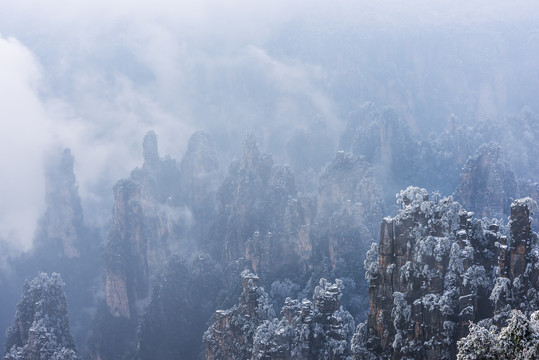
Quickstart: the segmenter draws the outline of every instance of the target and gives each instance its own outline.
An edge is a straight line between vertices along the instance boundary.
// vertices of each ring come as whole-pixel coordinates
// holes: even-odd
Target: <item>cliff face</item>
[[[370,309],[368,319],[369,345],[374,351],[402,356],[410,356],[414,353],[420,358],[436,358],[449,357],[452,348],[443,340],[458,336],[458,332],[471,320],[475,319],[477,295],[487,283],[480,283],[475,287],[470,286],[464,287],[459,278],[475,265],[475,272],[484,273],[488,272],[473,255],[471,215],[450,199],[443,199],[437,202],[429,202],[426,191],[416,188],[409,188],[400,194],[399,200],[403,207],[396,218],[385,218],[382,223],[379,249],[378,270],[372,274],[369,287]],[[467,258],[461,255],[462,250],[466,251]]]
[[[534,299],[531,285],[538,276],[530,269],[530,247],[517,246],[503,222],[474,220],[471,213],[450,198],[441,198],[418,188],[409,188],[398,195],[401,209],[395,218],[380,219],[385,212],[381,188],[375,179],[384,169],[374,168],[365,160],[383,160],[385,169],[407,177],[410,171],[401,160],[408,153],[416,156],[427,148],[399,132],[403,124],[389,108],[379,113],[364,109],[368,127],[356,126],[350,141],[359,147],[362,139],[369,140],[363,131],[372,131],[377,150],[369,156],[340,152],[326,165],[317,181],[317,191],[306,195],[296,192],[295,176],[287,165],[274,165],[271,155],[262,154],[252,133],[244,137],[241,158],[233,162],[222,185],[214,192],[219,173],[215,154],[207,137],[200,133],[194,135],[179,167],[174,160],[159,157],[155,133],[148,133],[143,144],[144,165],[114,187],[113,224],[105,250],[106,299],[109,312],[117,318],[136,320],[142,306],[148,302],[151,275],[175,251],[205,250],[224,268],[250,268],[253,273],[236,312],[218,312],[211,332],[208,356],[227,358],[316,358],[331,353],[334,358],[377,354],[386,357],[453,358],[456,353],[456,340],[467,334],[469,322],[492,317],[502,324],[516,297]],[[520,190],[511,171],[502,162],[499,147],[489,143],[467,162],[457,194],[465,201],[482,206],[474,211],[480,216],[508,216],[508,203]],[[256,282],[271,286],[274,307],[287,297],[298,297],[311,291],[320,278],[342,278],[347,285],[342,301],[357,320],[365,310],[366,304],[359,271],[370,242],[380,233],[380,245],[369,250],[368,270],[370,311],[367,323],[356,331],[356,350],[350,349],[349,321],[326,324],[321,320],[331,318],[339,308],[340,294],[336,309],[329,306],[332,301],[286,301],[282,320],[263,318],[251,325],[243,321],[257,316],[256,296],[263,296]],[[211,303],[230,302],[239,292],[225,280],[226,295]],[[155,301],[155,314],[147,316],[150,339],[155,319],[159,319],[160,301]],[[309,338],[312,334],[333,339],[327,346]],[[523,229],[526,224],[513,215],[514,229]],[[493,288],[505,295],[492,300]],[[309,324],[322,313],[319,322]],[[334,326],[340,330],[331,336]],[[421,146],[412,151],[408,147]]]
[[[351,245],[367,231],[363,225],[357,227],[355,220],[364,218],[358,202],[361,197],[357,193],[372,185],[364,175],[359,182],[352,179],[361,168],[340,173],[334,168],[328,169],[328,179],[346,174],[344,181],[352,184],[349,188],[345,185],[326,196],[325,190],[321,190],[322,197],[329,200],[331,195],[336,205],[324,206],[328,211],[325,216],[332,215],[331,220],[317,221],[318,201],[314,196],[298,196],[295,188],[294,177],[289,167],[274,165],[271,156],[261,154],[253,136],[249,134],[244,140],[241,159],[230,166],[229,175],[216,193],[217,207],[212,206],[214,197],[212,190],[218,176],[217,164],[206,135],[198,133],[194,135],[180,167],[171,159],[158,157],[156,134],[148,133],[143,142],[144,165],[133,171],[129,179],[119,181],[114,188],[113,222],[104,251],[106,304],[110,314],[119,319],[136,319],[148,299],[151,276],[176,250],[190,255],[194,249],[208,251],[225,267],[238,261],[247,263],[251,269],[271,283],[279,274],[292,273],[299,277],[311,270],[315,250],[329,255],[328,239],[332,237],[332,259],[335,263],[344,258],[348,261],[341,249],[346,248],[341,243],[340,226],[347,226],[349,250],[359,251]],[[348,203],[353,200],[355,210],[338,212]],[[189,239],[199,239],[199,248]]]
[[[107,243],[105,251],[105,278],[107,303],[112,314],[116,316],[130,317],[137,300],[143,299],[147,296],[149,275],[151,269],[161,263],[168,255],[173,244],[178,241],[177,234],[174,230],[175,220],[167,210],[172,210],[169,204],[160,202],[155,195],[155,174],[148,169],[144,168],[139,170],[135,170],[130,179],[118,182],[114,188],[113,224]]]
[[[507,247],[508,239],[497,224],[474,220],[471,213],[466,211],[450,198],[429,200],[429,195],[424,189],[409,188],[401,193],[398,200],[403,206],[395,218],[385,218],[382,223],[378,256],[366,261],[368,271],[370,307],[365,340],[368,349],[385,358],[445,359],[456,358],[456,341],[467,334],[470,322],[493,317],[500,323],[506,319],[511,308],[526,310],[536,308],[537,276],[533,268],[537,238],[530,229],[529,211],[532,199],[514,202],[511,208],[510,247]],[[526,299],[521,303],[516,303],[516,299]]]
[[[47,154],[44,170],[46,210],[39,222],[33,241],[33,248],[28,252],[5,263],[7,269],[11,268],[15,271],[3,272],[0,287],[2,305],[6,308],[14,307],[20,283],[33,276],[36,272],[61,273],[66,285],[66,294],[69,300],[68,304],[73,336],[80,350],[84,350],[93,314],[87,310],[95,307],[94,296],[97,291],[97,279],[101,278],[102,268],[100,264],[99,249],[102,239],[98,229],[85,223],[74,168],[75,160],[69,148]],[[6,326],[6,319],[0,316],[0,326]]]
[[[200,304],[200,300],[186,299],[191,307],[193,302],[201,305],[187,315],[180,311],[169,317],[154,309],[164,307],[168,308],[177,296],[169,293],[174,291],[165,284],[160,285],[160,281],[166,282],[167,272],[181,274],[185,279],[196,278],[189,267],[199,267],[202,276],[210,275],[193,262],[184,267],[182,261],[174,260],[166,267],[171,255],[190,257],[198,251],[208,250],[210,242],[206,241],[209,227],[210,219],[214,217],[216,183],[220,178],[216,156],[209,138],[203,132],[195,133],[190,140],[187,151],[180,165],[168,156],[162,158],[159,154],[156,134],[152,130],[145,135],[142,148],[143,162],[142,167],[134,169],[128,179],[120,180],[113,188],[114,200],[111,228],[103,251],[106,305],[98,308],[91,344],[93,359],[113,359],[124,356],[132,351],[131,346],[136,341],[137,325],[141,314],[145,320],[139,341],[139,357],[146,358],[154,349],[151,344],[155,338],[166,344],[164,352],[177,347],[177,343],[164,336],[157,336],[163,327],[154,327],[155,322],[159,321],[171,327],[181,316],[191,319],[195,316],[201,322],[214,310],[216,294],[222,286],[211,282],[212,292],[203,286],[190,286],[185,291],[192,295],[199,290],[209,297],[209,303]],[[202,332],[199,325],[193,325],[193,331],[187,336],[193,344],[186,345],[189,341],[180,343],[191,351],[198,352],[198,346],[193,338],[194,334]],[[178,280],[182,286],[186,285],[185,281]],[[208,257],[208,262],[213,264],[213,260]],[[149,293],[156,293],[152,299]]]
[[[145,135],[143,143],[143,166],[134,170],[129,179],[119,181],[114,187],[114,203],[111,229],[104,252],[106,301],[112,315],[129,318],[138,311],[136,303],[148,296],[150,273],[165,261],[172,249],[182,246],[180,236],[187,225],[187,220],[179,206],[179,170],[175,161],[169,158],[160,159],[157,149],[157,137],[152,131]]]
[[[293,190],[293,176],[287,167],[274,167],[266,187],[253,192],[267,196],[258,200],[267,213],[262,214],[266,232],[255,230],[245,243],[246,259],[250,261],[255,272],[276,272],[286,267],[306,270],[312,268],[322,257],[328,257],[333,268],[340,262],[349,270],[361,265],[365,251],[378,232],[378,223],[383,213],[383,205],[380,194],[381,190],[375,183],[368,165],[353,155],[339,151],[320,176],[318,190],[315,195],[297,195]],[[236,214],[238,218],[254,215],[254,210],[244,214]]]
[[[450,115],[447,130],[426,136],[413,131],[391,108],[378,109],[373,103],[367,102],[348,118],[346,130],[341,137],[340,148],[362,158],[374,168],[377,182],[383,185],[389,195],[411,184],[439,190],[443,193],[452,193],[459,183],[459,173],[462,193],[455,193],[459,201],[466,202],[466,207],[471,211],[477,212],[471,206],[479,206],[482,212],[484,206],[502,206],[505,216],[509,216],[510,199],[530,195],[525,192],[516,193],[515,176],[537,182],[537,147],[533,145],[539,137],[538,127],[533,125],[538,116],[525,107],[519,115],[512,115],[496,120],[480,121],[475,124],[459,120],[456,116]],[[490,201],[486,193],[497,188],[504,191],[497,194]],[[490,142],[502,145],[504,157],[513,166],[510,170],[501,158],[501,147]],[[497,198],[506,196],[505,202]],[[473,175],[482,172],[484,177]]]
[[[229,173],[217,193],[217,220],[213,229],[212,236],[217,246],[224,238],[224,244],[222,256],[228,262],[233,261],[245,255],[245,241],[256,231],[269,231],[267,223],[272,221],[265,216],[266,191],[273,166],[273,161],[270,155],[261,156],[254,135],[249,134],[244,138],[241,159],[232,163],[229,168]],[[267,215],[273,217],[268,208]]]

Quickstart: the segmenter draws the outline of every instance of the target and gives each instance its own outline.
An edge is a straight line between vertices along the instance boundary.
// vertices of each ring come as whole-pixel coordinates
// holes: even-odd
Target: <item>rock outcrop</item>
[[[539,202],[539,182],[533,182],[528,180],[526,181],[519,181],[518,186],[520,197],[529,197],[537,203]],[[531,226],[534,231],[539,232],[539,215],[531,218]]]
[[[242,278],[244,291],[240,299],[240,304],[227,311],[217,311],[215,322],[206,333],[204,339],[206,343],[206,359],[276,359],[283,360],[348,359],[351,353],[349,344],[354,330],[354,321],[351,315],[340,306],[340,299],[342,295],[342,283],[339,279],[333,284],[322,278],[315,289],[312,301],[305,299],[300,301],[287,298],[281,312],[281,320],[275,318],[268,309],[267,295],[255,286],[257,279],[253,274],[243,273]]]
[[[511,310],[518,309],[529,315],[539,308],[539,270],[536,266],[539,262],[539,243],[538,235],[531,230],[531,215],[533,210],[537,208],[537,204],[532,198],[524,198],[514,201],[511,205],[511,213],[509,226],[510,232],[509,244],[505,241],[499,244],[498,259],[499,275],[495,281],[495,285],[490,298],[494,305],[494,322],[501,326],[510,316]]]
[[[526,180],[518,179],[504,159],[500,144],[490,142],[481,146],[466,162],[460,174],[459,184],[454,193],[455,199],[466,208],[474,212],[476,217],[496,218],[504,222],[510,215],[512,201],[517,198],[530,197],[535,201],[539,201],[539,183]],[[539,217],[534,217],[531,222],[532,229],[539,230]]]
[[[265,321],[274,318],[274,311],[269,301],[267,293],[257,285],[259,278],[253,274],[246,271],[242,273],[242,285],[243,291],[239,300],[239,304],[226,311],[218,310],[215,315],[215,323],[208,329],[204,335],[204,341],[206,344],[206,360],[221,360],[250,359],[252,355],[253,343],[253,339],[258,327]]]
[[[467,209],[474,212],[477,217],[482,217],[504,219],[508,217],[510,213],[510,206],[512,201],[517,195],[517,182],[513,173],[507,164],[503,160],[501,147],[497,144],[492,142],[482,145],[466,162],[460,176],[459,184],[455,192],[455,199]]]
[[[206,333],[206,358],[281,359],[386,359],[407,358],[431,360],[436,359],[455,359],[457,354],[457,341],[468,334],[470,324],[477,323],[505,326],[513,310],[517,309],[529,316],[539,305],[539,272],[535,266],[539,261],[539,238],[531,229],[530,213],[537,205],[530,197],[515,201],[511,206],[510,226],[475,218],[451,197],[430,196],[425,189],[410,187],[398,194],[398,203],[402,206],[396,216],[383,219],[379,244],[371,246],[365,261],[366,277],[369,282],[370,309],[366,323],[361,323],[353,332],[354,322],[349,313],[340,307],[342,283],[339,279],[333,284],[322,279],[314,291],[313,301],[286,299],[279,319],[266,318],[262,320],[258,314],[261,295],[250,287],[256,277],[244,272],[244,291],[239,305],[228,311],[217,311],[215,324]],[[248,329],[243,337],[240,328]]]
[[[53,150],[46,159],[44,170],[46,211],[41,218],[34,236],[32,249],[18,258],[12,258],[5,266],[14,270],[4,272],[0,284],[0,291],[2,299],[2,306],[9,308],[14,307],[19,294],[19,285],[27,279],[33,277],[38,272],[61,273],[66,284],[65,289],[66,295],[69,299],[69,310],[73,336],[80,350],[84,351],[93,315],[88,309],[95,308],[94,296],[97,291],[97,281],[101,278],[102,270],[99,252],[102,241],[100,232],[96,226],[85,224],[74,168],[75,160],[69,148]],[[0,326],[7,326],[3,317]]]
[[[403,206],[395,218],[385,218],[382,222],[377,272],[371,274],[369,291],[370,309],[368,320],[368,345],[374,352],[396,357],[406,357],[415,354],[416,358],[449,358],[452,353],[451,345],[467,327],[468,322],[475,319],[477,312],[477,303],[482,301],[479,294],[488,292],[488,281],[479,277],[474,284],[462,282],[468,272],[484,276],[492,269],[485,268],[483,258],[475,258],[474,253],[483,256],[483,252],[473,250],[486,250],[485,257],[495,258],[488,248],[494,244],[483,244],[481,239],[473,238],[471,214],[467,212],[449,198],[429,202],[429,195],[424,189],[409,188],[401,193],[398,199]],[[471,243],[482,245],[485,249],[475,249]]]
[[[307,267],[307,262],[311,256],[312,246],[309,236],[309,227],[314,221],[315,211],[312,202],[305,198],[298,198],[293,175],[289,167],[284,165],[274,165],[271,156],[260,154],[254,135],[248,134],[244,137],[241,159],[232,163],[227,177],[217,192],[217,214],[211,235],[213,246],[217,249],[221,248],[221,258],[223,263],[227,264],[245,257],[257,273],[274,273],[286,266],[292,266],[301,271]]]
[[[81,235],[83,224],[83,216],[77,181],[73,171],[74,163],[74,158],[71,153],[70,149],[65,149],[59,159],[54,157],[48,164],[46,168],[46,201],[47,209],[41,224],[41,232],[37,239],[40,242],[36,246],[58,247],[59,256],[70,259],[79,257],[81,249]]]
[[[342,294],[342,283],[339,279],[333,284],[322,278],[315,289],[312,300],[294,300],[287,298],[281,312],[281,320],[275,319],[271,321],[267,321],[258,328],[254,339],[252,359],[306,360],[325,359],[348,359],[351,353],[349,344],[354,330],[354,321],[351,315],[339,305]]]
[[[143,166],[134,170],[129,179],[119,181],[114,187],[113,223],[104,252],[106,301],[112,315],[129,318],[138,313],[137,304],[148,296],[149,278],[152,271],[166,260],[172,249],[180,245],[181,226],[186,224],[180,210],[174,203],[179,196],[179,171],[175,161],[169,158],[160,159],[157,150],[157,139],[155,133],[149,132],[143,139]]]
[[[216,184],[220,178],[218,164],[209,137],[200,131],[191,136],[186,154],[180,164],[168,156],[159,156],[157,137],[152,130],[144,136],[142,146],[143,166],[133,170],[129,178],[117,182],[113,189],[114,199],[111,228],[103,251],[106,306],[98,308],[92,343],[93,359],[112,359],[124,356],[131,351],[130,346],[136,341],[137,325],[145,307],[160,307],[161,298],[155,299],[150,298],[152,291],[160,297],[160,292],[155,290],[153,280],[161,281],[157,274],[165,267],[172,253],[189,259],[198,252],[203,259],[207,255],[199,251],[211,251],[211,243],[207,241],[209,225],[214,217]],[[147,314],[152,311],[147,309],[146,314],[149,322],[138,332],[145,335],[140,340],[139,356],[146,358],[152,349],[148,342],[162,328],[154,329],[152,321],[159,321],[161,314]],[[215,292],[209,291],[210,313],[214,311],[216,292],[222,287],[213,285]],[[192,311],[190,316],[208,317],[208,308],[202,315],[197,311]],[[189,351],[198,352],[198,344],[194,344]],[[184,291],[193,291],[204,286],[196,286]],[[167,269],[173,269],[176,263],[172,262]],[[167,337],[160,337],[160,341],[167,342]],[[107,331],[112,334],[105,336]]]
[[[539,137],[539,127],[533,125],[537,120],[537,115],[525,108],[520,115],[509,115],[505,118],[496,120],[486,120],[471,124],[460,120],[454,115],[449,116],[447,130],[427,135],[415,132],[390,108],[378,109],[373,103],[367,102],[351,115],[340,141],[340,149],[361,157],[374,168],[377,183],[382,184],[389,194],[399,190],[411,184],[450,193],[459,185],[459,173],[462,193],[457,192],[455,197],[471,211],[476,211],[472,206],[492,208],[505,195],[509,200],[503,204],[504,216],[509,216],[509,206],[512,199],[530,195],[523,192],[516,193],[515,178],[529,179],[533,182],[537,182],[537,147],[533,145]],[[504,192],[497,194],[488,204],[485,195],[496,187]],[[501,157],[502,147],[505,159],[512,165],[510,170]],[[476,187],[479,191],[476,196],[472,187]],[[485,177],[477,176],[483,170]],[[388,206],[393,199],[387,198]],[[493,142],[502,145],[496,147]]]
[[[366,264],[369,287],[370,308],[366,328],[362,338],[371,354],[385,358],[448,359],[456,358],[456,341],[467,335],[469,323],[494,317],[501,325],[511,309],[530,311],[537,308],[537,276],[532,264],[536,263],[537,235],[530,230],[530,209],[534,200],[527,199],[514,202],[511,207],[510,235],[509,242],[505,230],[495,223],[488,223],[472,218],[472,214],[448,197],[429,200],[429,195],[424,189],[410,188],[400,193],[398,200],[402,205],[396,217],[383,219],[378,257],[368,255]]]
[[[63,288],[64,284],[59,274],[55,273],[51,275],[40,273],[34,280],[25,282],[22,297],[18,304],[13,324],[7,331],[6,351],[3,360],[29,360],[54,359],[77,360],[78,356],[70,330],[68,318],[66,297]]]
[[[208,224],[214,213],[216,182],[220,179],[216,156],[208,136],[201,132],[195,133],[190,139],[187,151],[180,165],[168,156],[160,158],[156,134],[150,130],[143,139],[143,164],[141,168],[135,168],[128,179],[120,180],[114,187],[114,203],[111,229],[104,252],[105,264],[105,285],[107,305],[111,313],[115,316],[129,318],[140,312],[141,301],[147,298],[150,287],[149,279],[151,274],[165,263],[171,253],[177,252],[190,254],[207,245],[201,240],[207,238]]]

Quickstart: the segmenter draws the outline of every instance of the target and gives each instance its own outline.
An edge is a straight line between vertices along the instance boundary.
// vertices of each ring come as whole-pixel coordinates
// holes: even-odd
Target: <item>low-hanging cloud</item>
[[[170,114],[162,110],[150,95],[133,84],[129,78],[115,77],[112,87],[98,74],[80,73],[76,79],[78,91],[86,94],[75,106],[65,98],[54,96],[45,81],[44,68],[31,51],[15,38],[0,38],[0,118],[0,162],[3,172],[0,182],[0,241],[5,249],[10,249],[10,256],[31,247],[38,220],[45,210],[44,167],[46,155],[63,147],[70,147],[76,158],[75,172],[79,179],[81,195],[92,212],[90,221],[103,221],[109,214],[102,214],[103,204],[110,205],[110,199],[104,199],[103,189],[110,189],[114,181],[129,174],[130,170],[139,164],[141,155],[140,140],[147,130],[153,128],[163,134],[162,139],[165,146],[173,147],[173,140],[169,133],[179,134],[174,138],[181,143],[186,141],[192,129],[177,120]]]
[[[46,137],[50,132],[50,121],[40,99],[38,94],[41,83],[41,68],[31,52],[15,39],[0,37],[0,142],[1,146],[0,157],[2,172],[0,180],[0,241],[8,241],[18,250],[25,250],[30,247],[37,219],[44,210],[43,152],[50,140]]]
[[[336,128],[340,125],[336,99],[328,92],[335,90],[332,76],[339,70],[339,63],[317,61],[316,55],[302,56],[290,51],[297,43],[286,44],[289,34],[304,31],[331,37],[329,41],[339,40],[351,47],[346,36],[353,31],[368,37],[375,29],[406,24],[422,26],[475,24],[498,21],[535,20],[539,18],[534,1],[520,0],[511,3],[504,1],[455,2],[418,0],[407,2],[392,0],[384,1],[316,0],[307,2],[230,0],[183,1],[161,0],[151,1],[103,0],[75,2],[66,0],[36,1],[3,0],[0,4],[0,66],[0,156],[3,174],[0,178],[0,238],[22,250],[29,248],[37,220],[44,210],[43,156],[52,148],[70,147],[75,158],[75,170],[88,219],[99,221],[110,216],[111,186],[117,179],[128,176],[130,170],[141,163],[140,143],[145,132],[152,129],[158,134],[161,152],[180,159],[192,131],[205,128],[239,143],[236,136],[246,128],[253,128],[263,134],[269,127],[287,133],[291,128],[305,126],[315,115],[321,115]],[[361,81],[361,68],[350,72],[355,81]],[[349,49],[340,49],[345,66]],[[315,35],[306,40],[319,41]]]

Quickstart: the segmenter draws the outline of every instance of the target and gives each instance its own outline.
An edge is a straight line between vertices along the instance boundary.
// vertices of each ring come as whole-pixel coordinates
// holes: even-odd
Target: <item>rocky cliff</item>
[[[332,158],[335,152],[335,146],[332,134],[332,130],[320,116],[316,116],[306,129],[301,128],[294,131],[285,146],[287,163],[289,163],[295,173],[297,190],[306,193],[312,193],[316,192],[317,188],[318,175],[323,168]]]
[[[150,274],[162,265],[173,251],[193,250],[193,244],[188,240],[193,222],[193,212],[186,201],[191,200],[196,206],[197,221],[203,221],[204,210],[208,201],[207,182],[201,182],[193,189],[186,186],[193,185],[195,176],[204,177],[204,171],[213,171],[215,164],[207,160],[201,149],[204,139],[200,140],[204,135],[198,134],[191,141],[184,167],[185,172],[182,177],[176,161],[168,157],[160,158],[158,151],[157,136],[152,130],[143,139],[143,166],[134,170],[129,178],[118,182],[114,187],[114,204],[112,218],[112,226],[104,252],[106,301],[112,315],[129,318],[139,312],[142,300],[148,296]],[[198,160],[204,163],[198,167]]]
[[[370,154],[340,152],[321,170],[315,193],[303,194],[296,191],[295,178],[290,166],[274,164],[272,157],[261,151],[253,134],[247,134],[243,140],[241,156],[229,166],[227,177],[215,192],[219,169],[208,137],[201,133],[194,134],[179,167],[173,159],[159,157],[156,134],[148,133],[143,142],[144,165],[114,187],[115,200],[112,229],[105,250],[105,275],[108,312],[114,317],[136,322],[142,312],[146,325],[140,329],[139,352],[151,356],[153,339],[166,339],[157,335],[162,329],[156,324],[177,321],[164,314],[167,284],[150,284],[151,275],[177,251],[189,254],[194,250],[209,253],[223,273],[222,293],[213,292],[209,303],[227,308],[243,290],[240,304],[231,310],[217,312],[215,323],[206,335],[208,358],[304,359],[382,356],[386,358],[455,358],[456,341],[467,334],[470,322],[491,318],[498,324],[503,324],[510,309],[523,306],[514,303],[517,298],[534,299],[536,276],[529,255],[533,244],[524,248],[511,239],[516,236],[502,220],[509,215],[511,201],[522,190],[534,190],[534,183],[519,183],[503,160],[500,148],[489,142],[467,161],[456,195],[468,206],[412,186],[398,194],[399,211],[395,217],[381,219],[386,210],[377,176],[403,174],[403,178],[385,183],[391,188],[404,179],[424,177],[449,163],[455,165],[463,158],[460,150],[444,158],[443,149],[433,155],[434,166],[419,165],[420,172],[414,175],[415,157],[420,158],[436,141],[418,142],[407,131],[401,132],[403,124],[389,108],[378,112],[367,106],[364,110],[366,128],[357,123],[349,143],[367,152],[360,139],[376,142],[376,153]],[[258,318],[258,301],[284,311],[280,320],[265,316]],[[227,277],[244,269],[254,272],[244,274],[243,289],[233,285]],[[359,268],[366,254],[369,299]],[[368,322],[359,325],[352,340],[353,325],[348,316],[360,322],[368,304]],[[510,223],[518,230],[527,226],[514,212]],[[448,143],[467,135],[458,125]],[[175,354],[182,351],[173,340],[166,340]],[[152,288],[156,297],[143,312]],[[384,161],[384,168],[373,167],[368,161]],[[180,281],[188,294],[197,288]],[[379,235],[380,243],[369,250],[369,244]],[[176,319],[192,319],[179,310]],[[314,291],[313,301],[299,300]],[[316,286],[321,278],[331,279],[336,285],[326,282]],[[404,164],[401,157],[408,153],[414,155]],[[317,301],[317,294],[326,294],[329,299]],[[270,298],[261,288],[262,284],[269,289]],[[184,275],[191,270],[178,265]],[[504,296],[492,297],[495,289]],[[342,303],[349,312],[339,312]],[[499,220],[478,219],[495,217]]]
[[[163,291],[165,300],[161,299],[160,287],[153,281],[163,281],[161,271],[181,273],[181,262],[173,261],[166,267],[172,254],[189,259],[200,251],[209,250],[208,231],[215,209],[215,189],[220,178],[218,165],[212,143],[208,136],[201,132],[195,133],[190,139],[186,153],[180,164],[168,156],[161,157],[158,150],[157,135],[152,130],[145,135],[142,145],[143,165],[132,171],[129,178],[118,181],[113,189],[114,199],[111,227],[103,251],[105,287],[105,305],[98,309],[91,344],[94,359],[113,359],[129,355],[136,341],[137,325],[141,314],[148,319],[140,333],[145,335],[139,339],[139,356],[145,357],[152,348],[150,342],[162,328],[153,326],[155,321],[160,321],[159,312],[152,312],[150,307],[169,306],[168,291]],[[214,310],[216,294],[221,286],[216,286],[208,293],[211,310],[205,309],[205,314]],[[197,321],[204,322],[207,316],[193,310],[191,316],[198,316]],[[198,352],[198,345],[194,344],[188,351]],[[183,275],[189,279],[191,269],[187,269]],[[150,297],[152,292],[157,294],[155,300]],[[171,323],[175,320],[165,316]],[[205,259],[207,255],[201,254],[201,258]],[[188,291],[195,292],[195,286]],[[159,338],[166,343],[166,337]],[[178,317],[184,316],[180,310]],[[208,257],[210,263],[214,262]]]
[[[459,185],[459,173],[461,193],[456,194],[460,201],[466,201],[466,207],[475,212],[470,206],[478,206],[471,197],[482,198],[489,187],[492,191],[497,186],[509,199],[529,195],[525,192],[517,192],[514,181],[520,179],[530,179],[532,183],[538,181],[537,162],[533,160],[538,156],[537,147],[532,145],[539,139],[539,128],[533,125],[539,117],[528,108],[523,108],[520,114],[510,115],[494,120],[485,120],[474,123],[461,120],[455,115],[449,116],[447,127],[444,131],[428,134],[420,134],[407,124],[389,106],[379,110],[374,103],[366,102],[349,116],[346,129],[340,140],[340,148],[362,158],[374,168],[376,180],[391,194],[411,184],[450,193]],[[505,215],[509,216],[510,200],[504,204]],[[484,178],[476,175],[468,176],[475,171],[483,171]],[[472,186],[482,190],[477,195],[473,195]],[[385,201],[393,201],[387,197]],[[494,197],[491,202],[497,201]]]
[[[539,308],[539,270],[537,266],[539,262],[539,252],[538,235],[531,230],[531,215],[533,210],[537,208],[537,204],[531,197],[517,200],[511,204],[511,213],[509,225],[510,234],[509,241],[504,241],[498,245],[498,276],[495,281],[495,285],[490,298],[494,305],[494,322],[503,325],[509,317],[512,309],[518,309],[529,315]]]
[[[48,154],[45,164],[45,194],[46,210],[41,218],[34,236],[32,249],[18,258],[13,258],[9,265],[5,264],[5,269],[12,268],[14,272],[8,271],[3,273],[0,288],[4,307],[9,308],[14,307],[20,283],[41,271],[52,273],[61,273],[66,284],[65,291],[69,300],[68,305],[73,336],[79,349],[84,350],[93,314],[89,309],[95,308],[94,296],[98,289],[98,281],[103,273],[98,249],[102,244],[101,234],[97,227],[85,223],[77,179],[74,172],[75,159],[69,149],[56,149]]]
[[[509,226],[476,218],[450,197],[431,196],[425,189],[410,187],[396,195],[401,208],[396,216],[384,218],[381,225],[380,241],[368,251],[364,265],[369,286],[370,307],[367,321],[354,328],[354,319],[339,305],[344,287],[341,279],[331,283],[323,279],[315,289],[312,300],[287,298],[282,307],[280,319],[269,317],[267,296],[257,285],[258,277],[247,272],[243,272],[243,292],[239,304],[230,310],[217,312],[215,322],[205,334],[206,359],[380,359],[455,359],[457,355],[457,341],[468,334],[470,325],[478,322],[487,328],[491,326],[504,327],[513,317],[511,310],[520,310],[528,316],[539,307],[539,272],[536,268],[539,261],[539,237],[531,229],[531,213],[537,204],[529,197],[512,202]]]
[[[467,334],[469,323],[494,317],[501,325],[512,308],[530,311],[537,308],[537,277],[533,266],[536,262],[537,236],[530,229],[530,210],[534,203],[531,199],[515,201],[511,206],[509,239],[505,230],[497,224],[474,219],[471,214],[449,197],[429,200],[429,195],[424,189],[410,188],[400,193],[398,200],[402,206],[396,217],[383,219],[378,254],[366,261],[369,286],[370,307],[364,341],[372,353],[385,358],[446,359],[456,358],[456,341]]]
[[[529,197],[537,203],[539,202],[539,182],[533,182],[529,180],[525,181],[522,180],[518,182],[519,193],[521,197]],[[539,216],[535,216],[531,218],[532,224],[532,229],[537,232],[539,231]]]
[[[411,132],[409,127],[390,106],[379,110],[373,103],[367,102],[361,106],[358,110],[350,115],[346,130],[341,138],[340,149],[349,151],[357,157],[361,157],[374,168],[378,183],[384,185],[391,193],[410,183],[416,183],[418,178],[420,162],[416,161],[422,150],[422,144]]]

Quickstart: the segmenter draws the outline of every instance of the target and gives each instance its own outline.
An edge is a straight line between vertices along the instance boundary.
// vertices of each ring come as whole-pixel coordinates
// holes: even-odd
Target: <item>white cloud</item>
[[[140,141],[147,130],[154,129],[159,137],[161,152],[180,158],[192,130],[214,126],[220,129],[234,124],[239,128],[263,126],[265,121],[284,128],[302,125],[316,112],[333,122],[336,109],[324,86],[330,69],[268,49],[268,44],[288,23],[297,23],[308,31],[326,32],[335,29],[369,29],[402,23],[427,25],[539,19],[535,1],[442,1],[418,0],[405,2],[396,0],[367,1],[337,0],[288,1],[216,0],[188,1],[157,0],[151,1],[115,0],[75,1],[1,0],[0,6],[0,78],[0,160],[3,173],[0,179],[0,238],[16,240],[22,250],[30,245],[36,219],[43,211],[42,157],[48,147],[56,145],[71,147],[76,161],[75,168],[83,197],[89,202],[103,202],[103,192],[140,162]]]
[[[28,250],[31,246],[38,219],[45,212],[43,167],[46,154],[59,147],[70,147],[75,157],[75,171],[80,183],[81,194],[90,207],[108,204],[103,192],[111,195],[111,186],[117,180],[128,175],[130,170],[141,163],[141,139],[146,131],[153,128],[159,133],[162,150],[180,155],[193,129],[160,107],[148,90],[138,87],[127,77],[116,74],[110,82],[100,71],[71,71],[74,93],[72,98],[55,96],[51,84],[45,82],[47,68],[43,67],[31,51],[16,39],[0,37],[0,121],[0,165],[3,170],[0,179],[0,242],[4,243],[2,247],[20,251]],[[109,213],[93,213],[93,220],[109,217]]]
[[[41,77],[39,65],[30,51],[14,38],[0,38],[0,165],[2,172],[0,179],[0,234],[0,240],[7,241],[17,245],[19,251],[30,247],[37,220],[44,210],[43,151],[51,141],[47,136],[50,132],[50,121],[38,95]]]

